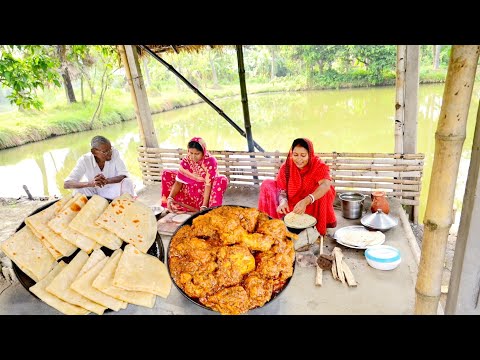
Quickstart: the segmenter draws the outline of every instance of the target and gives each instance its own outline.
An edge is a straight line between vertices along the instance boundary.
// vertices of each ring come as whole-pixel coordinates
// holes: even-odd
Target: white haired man
[[[127,192],[136,197],[132,180],[130,178],[124,162],[121,158],[118,150],[113,148],[109,140],[102,136],[94,136],[91,141],[91,151],[81,156],[73,169],[64,182],[64,189],[74,189],[73,194],[82,193],[89,197],[95,194],[108,199],[113,199]]]

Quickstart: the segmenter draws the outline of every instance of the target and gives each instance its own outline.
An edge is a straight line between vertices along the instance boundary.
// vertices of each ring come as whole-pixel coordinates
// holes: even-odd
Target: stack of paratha
[[[158,258],[146,253],[156,239],[156,220],[151,209],[130,197],[122,196],[112,201],[113,206],[109,205],[107,200],[97,195],[92,196],[90,200],[81,194],[63,198],[45,209],[25,219],[25,226],[0,245],[5,254],[26,274],[37,283],[28,289],[46,303],[65,314],[86,314],[91,312],[102,315],[107,308],[117,311],[126,308],[129,303],[152,308],[155,303],[157,295],[166,298],[170,292],[171,281],[165,266]],[[101,250],[102,246],[115,251],[109,257]],[[124,250],[120,249],[124,239],[128,243]]]

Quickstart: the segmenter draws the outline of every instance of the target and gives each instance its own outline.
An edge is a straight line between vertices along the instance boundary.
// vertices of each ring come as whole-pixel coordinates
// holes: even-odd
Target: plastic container
[[[369,265],[376,269],[383,270],[392,270],[396,268],[401,262],[401,256],[400,251],[396,248],[392,246],[386,245],[376,245],[370,247],[365,250],[365,256],[367,261]]]

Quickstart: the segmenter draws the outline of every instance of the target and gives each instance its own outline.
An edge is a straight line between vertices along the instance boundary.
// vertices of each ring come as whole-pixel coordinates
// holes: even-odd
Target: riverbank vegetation
[[[2,45],[0,51],[0,150],[64,134],[101,128],[135,118],[129,87],[115,47],[109,46],[64,45],[48,46],[8,46]],[[248,94],[267,92],[316,90],[376,86],[393,86],[395,82],[396,45],[249,45],[244,47],[244,59]],[[162,54],[162,58],[176,69],[194,86],[212,101],[219,98],[240,95],[236,52],[233,46],[204,47],[198,51]],[[145,53],[140,60],[144,80],[152,113],[157,113],[202,102],[201,98],[164,66]],[[445,81],[450,46],[422,45],[420,53],[420,83],[436,83]]]

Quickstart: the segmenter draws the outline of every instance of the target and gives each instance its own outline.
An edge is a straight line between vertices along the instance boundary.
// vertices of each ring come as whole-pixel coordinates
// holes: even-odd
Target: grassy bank
[[[93,96],[87,100],[68,105],[63,92],[47,93],[43,94],[44,106],[42,111],[34,110],[22,112],[16,110],[0,113],[0,150],[65,134],[101,128],[135,118],[135,112],[129,91],[121,89],[109,89],[107,93],[100,117],[91,121],[98,104],[98,97]],[[366,79],[359,78],[355,81],[341,81],[334,83],[322,81],[322,78],[316,78],[312,81],[298,77],[289,79],[283,78],[266,83],[257,83],[254,79],[247,81],[247,89],[249,94],[269,92],[315,90],[361,87],[371,86]],[[151,110],[153,114],[199,103],[204,101],[195,93],[184,85],[182,92],[177,89],[165,89],[161,92],[149,90],[148,97]],[[198,88],[201,92],[211,100],[232,96],[240,96],[240,89],[239,84],[220,85],[216,88]],[[445,78],[445,71],[435,72],[431,71],[420,74],[423,83],[442,82]],[[381,85],[394,85],[396,80],[389,75]]]

